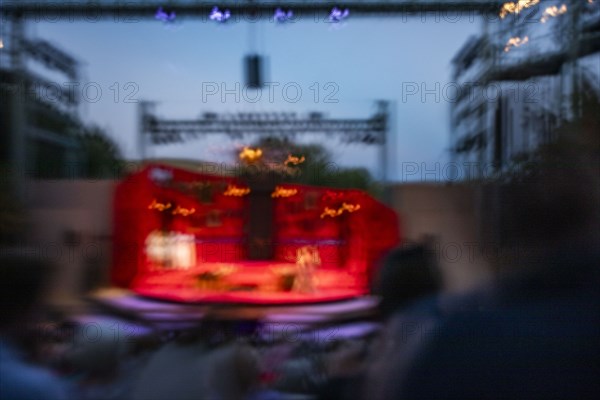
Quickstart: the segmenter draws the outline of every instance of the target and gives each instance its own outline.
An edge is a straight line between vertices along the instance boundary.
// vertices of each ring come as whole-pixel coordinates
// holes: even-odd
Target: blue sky
[[[448,161],[450,103],[444,97],[443,87],[451,82],[450,60],[469,35],[479,33],[481,20],[466,15],[452,19],[429,15],[409,18],[355,18],[334,30],[331,24],[306,19],[284,26],[268,21],[257,23],[240,22],[223,25],[178,17],[179,23],[171,27],[150,19],[134,23],[98,22],[43,21],[29,23],[30,34],[50,41],[75,55],[83,64],[80,88],[87,87],[89,101],[83,101],[81,114],[84,119],[104,127],[120,146],[127,158],[139,157],[137,135],[137,105],[128,100],[151,100],[160,102],[157,110],[166,117],[194,117],[203,112],[272,111],[304,112],[309,110],[324,111],[329,115],[367,117],[374,111],[373,102],[378,99],[396,101],[396,119],[395,146],[387,149],[392,160],[388,165],[388,177],[397,179],[400,162],[414,162],[432,165]],[[268,89],[263,89],[261,101],[247,102],[241,93],[239,101],[230,93],[222,103],[220,95],[203,96],[202,90],[213,83],[234,89],[236,84],[244,85],[242,59],[251,47],[249,36],[251,26],[257,37],[254,48],[269,58],[269,81],[276,82],[271,103]],[[149,151],[150,155],[158,156],[222,160],[233,143],[225,140],[194,141],[182,146],[169,146]],[[330,147],[338,163],[346,165],[365,165],[378,174],[378,156],[375,150],[337,144],[322,138]],[[435,91],[423,98],[422,93],[406,96],[408,86]],[[300,98],[297,102],[286,101],[283,86],[288,84],[288,99]],[[338,103],[325,103],[327,93]],[[315,100],[315,82],[320,90]],[[303,92],[296,95],[298,86]]]

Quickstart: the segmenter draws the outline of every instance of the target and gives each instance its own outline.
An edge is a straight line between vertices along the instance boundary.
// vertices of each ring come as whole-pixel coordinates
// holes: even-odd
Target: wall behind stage
[[[106,284],[108,280],[108,268],[111,262],[112,208],[112,200],[117,180],[75,180],[29,181],[26,185],[26,202],[34,251],[56,262],[59,269],[51,296],[51,301],[64,305],[71,305],[88,289],[96,285]]]
[[[494,257],[495,244],[481,241],[485,221],[480,214],[483,191],[473,184],[462,184],[409,183],[395,185],[390,188],[391,207],[402,217],[402,231],[406,241],[419,241],[430,235],[433,242],[433,250],[443,272],[446,287],[449,291],[458,292],[466,290],[491,277],[491,269],[487,261]]]
[[[112,254],[111,242],[112,228],[112,199],[117,181],[111,180],[62,180],[58,181],[29,181],[26,186],[26,200],[29,210],[32,238],[40,254],[57,262],[61,268],[52,300],[62,303],[74,301],[88,288],[107,283]],[[391,206],[401,217],[403,237],[410,241],[420,240],[424,235],[433,235],[437,241],[437,252],[451,290],[456,291],[466,289],[489,276],[487,265],[469,262],[465,242],[475,241],[479,218],[477,214],[479,194],[471,185],[443,185],[431,183],[393,185],[390,189]],[[457,259],[456,254],[459,250],[463,253]]]

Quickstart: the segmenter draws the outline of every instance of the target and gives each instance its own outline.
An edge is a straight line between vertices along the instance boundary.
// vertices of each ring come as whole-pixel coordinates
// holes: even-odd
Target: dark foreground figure
[[[598,276],[599,257],[592,254],[567,254],[556,258],[543,274],[536,274],[518,281],[504,284],[487,300],[466,300],[462,306],[463,312],[458,310],[442,320],[434,335],[422,340],[421,349],[408,368],[403,366],[407,361],[398,359],[389,364],[381,391],[384,398],[419,399],[591,399],[600,396],[600,280]]]
[[[58,378],[50,372],[37,366],[28,359],[27,353],[30,349],[22,343],[26,332],[25,328],[38,307],[52,273],[53,266],[41,258],[28,256],[26,249],[6,249],[2,248],[0,254],[0,399],[15,400],[51,400],[66,399],[67,393],[66,389]]]
[[[488,233],[482,232],[481,243],[495,243],[503,256],[493,262],[498,274],[496,283],[456,303],[452,310],[437,314],[437,327],[433,334],[417,337],[418,349],[409,359],[395,356],[393,350],[381,355],[388,358],[375,399],[600,399],[600,209],[600,116],[595,108],[589,124],[569,130],[554,143],[541,149],[533,169],[524,171],[511,179],[492,183],[489,187],[493,194],[480,214],[493,216]],[[435,302],[429,301],[415,308],[414,313],[432,314]],[[401,342],[403,332],[397,331],[391,335]],[[373,398],[367,389],[366,398]]]

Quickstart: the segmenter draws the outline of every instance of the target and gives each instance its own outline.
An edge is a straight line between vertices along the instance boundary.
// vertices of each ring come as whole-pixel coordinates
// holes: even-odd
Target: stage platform
[[[87,298],[103,314],[138,324],[140,333],[150,327],[151,331],[163,332],[180,331],[199,327],[205,320],[240,321],[255,321],[263,327],[262,331],[268,340],[284,339],[293,334],[295,338],[327,340],[346,339],[365,336],[379,329],[379,324],[374,322],[377,311],[378,298],[367,296],[332,302],[316,304],[293,305],[235,304],[214,303],[196,304],[162,301],[141,296],[129,290],[113,288],[107,288],[94,293]],[[135,333],[130,329],[129,334]]]
[[[314,290],[307,292],[300,292],[291,288],[282,288],[281,283],[283,274],[295,271],[295,264],[260,261],[247,261],[234,263],[206,263],[190,269],[166,270],[156,270],[137,277],[134,281],[131,289],[140,296],[175,302],[205,304],[236,304],[279,305],[325,303],[351,299],[365,295],[366,290],[357,277],[340,268],[318,268],[313,274]]]
[[[121,181],[115,189],[114,212],[113,255],[110,284],[132,290],[140,295],[165,300],[190,303],[283,304],[299,304],[341,301],[366,294],[381,259],[400,242],[399,220],[396,212],[363,191],[282,183],[277,185],[255,186],[239,178],[197,173],[159,164],[150,164]],[[291,281],[281,272],[287,269],[299,271],[296,290],[287,290],[284,281]],[[316,287],[308,289],[306,269],[312,274],[313,267]],[[269,261],[258,262],[249,260],[264,259]]]

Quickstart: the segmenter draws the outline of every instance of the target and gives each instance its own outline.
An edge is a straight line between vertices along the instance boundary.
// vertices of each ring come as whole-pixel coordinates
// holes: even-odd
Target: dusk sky
[[[134,23],[49,21],[31,22],[28,30],[32,36],[46,39],[74,55],[83,63],[81,86],[94,82],[87,95],[93,101],[83,101],[82,114],[83,120],[103,126],[120,146],[125,157],[132,159],[140,157],[137,135],[137,105],[128,100],[149,100],[161,102],[156,110],[165,117],[193,118],[204,112],[273,111],[297,112],[324,111],[330,116],[367,117],[373,113],[375,99],[396,101],[396,149],[389,149],[390,157],[396,159],[388,164],[388,176],[394,180],[400,179],[399,166],[403,162],[425,163],[430,166],[449,160],[449,102],[444,99],[443,87],[451,81],[450,61],[469,36],[480,32],[481,20],[466,15],[443,18],[427,15],[409,18],[350,18],[346,24],[335,25],[310,19],[284,25],[265,20],[257,24],[238,22],[223,24],[178,16],[178,23],[171,26],[149,19]],[[256,50],[270,59],[268,80],[280,85],[273,87],[273,103],[269,98],[269,88],[263,89],[261,100],[254,103],[244,100],[257,93],[241,92],[239,103],[232,93],[222,103],[220,93],[203,98],[202,90],[213,82],[233,90],[237,82],[244,86],[242,59],[251,49],[249,34],[251,24],[257,35]],[[165,146],[148,151],[148,155],[221,161],[235,143],[223,136],[220,140],[199,140],[180,145]],[[376,175],[379,171],[376,150],[340,145],[322,136],[321,141],[329,145],[337,162],[346,165],[368,166]],[[416,85],[435,91],[437,82],[441,89],[422,98],[421,93],[403,97],[403,88]],[[289,99],[300,98],[295,104],[286,100],[282,87],[291,83],[303,91],[300,96],[292,86],[287,93]],[[325,104],[326,96],[339,102]],[[67,78],[56,77],[56,82],[68,82]],[[94,92],[98,87],[103,91],[100,97]],[[314,84],[320,86],[317,96]]]

